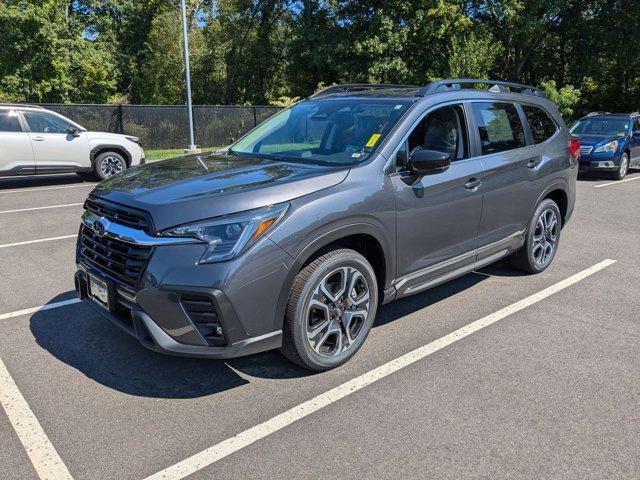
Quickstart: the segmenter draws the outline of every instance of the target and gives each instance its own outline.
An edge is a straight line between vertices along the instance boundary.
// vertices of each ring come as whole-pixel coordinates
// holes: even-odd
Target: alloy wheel
[[[118,157],[109,155],[103,158],[100,163],[100,169],[102,174],[105,179],[116,174],[124,170],[124,165],[122,159]]]
[[[324,277],[314,289],[306,312],[307,318],[306,325],[308,342],[312,349],[317,353],[324,356],[335,356],[340,354],[351,347],[365,330],[364,326],[369,313],[370,303],[370,297],[369,286],[364,276],[357,268],[350,266],[343,266],[334,270]]]
[[[546,208],[540,215],[537,221],[533,238],[533,246],[532,253],[535,264],[540,268],[545,267],[550,261],[557,245],[559,224],[557,215],[555,210],[551,208]]]
[[[621,161],[621,163],[619,171],[619,175],[620,179],[625,177],[629,167],[629,160],[627,156],[628,155],[623,155]]]

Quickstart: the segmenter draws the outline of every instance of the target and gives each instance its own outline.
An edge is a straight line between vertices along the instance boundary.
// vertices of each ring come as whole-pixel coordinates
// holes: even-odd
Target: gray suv
[[[555,105],[534,87],[504,82],[456,79],[440,81],[421,87],[397,85],[337,85],[326,89],[273,116],[222,152],[184,157],[133,168],[98,184],[86,201],[78,239],[76,285],[78,295],[145,346],[161,353],[224,359],[279,348],[286,357],[311,370],[326,370],[346,362],[362,346],[374,322],[378,305],[425,290],[506,257],[525,272],[543,272],[555,258],[562,230],[574,210],[579,142],[570,135]]]

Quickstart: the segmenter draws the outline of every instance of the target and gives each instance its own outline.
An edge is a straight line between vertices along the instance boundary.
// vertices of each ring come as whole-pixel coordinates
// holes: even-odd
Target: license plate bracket
[[[104,308],[108,310],[110,309],[109,298],[109,289],[106,281],[100,279],[88,273],[88,294],[91,299],[99,305]]]

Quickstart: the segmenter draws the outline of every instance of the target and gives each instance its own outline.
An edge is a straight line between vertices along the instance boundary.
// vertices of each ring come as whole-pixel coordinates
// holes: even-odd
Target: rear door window
[[[487,102],[473,102],[472,106],[481,143],[482,155],[487,155],[519,148],[526,146],[524,130],[516,108],[513,104],[509,103]]]
[[[22,130],[18,117],[17,112],[9,110],[5,111],[0,111],[0,132],[21,132]]]
[[[542,143],[554,135],[558,129],[557,125],[543,109],[537,107],[526,105],[521,105],[529,124],[534,141],[537,144]]]

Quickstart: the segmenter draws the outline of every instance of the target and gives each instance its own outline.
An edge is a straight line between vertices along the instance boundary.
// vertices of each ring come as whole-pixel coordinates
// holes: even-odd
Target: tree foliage
[[[640,110],[640,42],[635,42],[635,33],[640,30],[640,0],[187,0],[194,102],[207,104],[288,103],[292,98],[308,96],[320,86],[343,82],[380,82],[422,84],[443,77],[497,78],[541,85],[569,117],[591,110]],[[178,0],[4,0],[0,5],[0,101],[183,103],[184,97],[180,10]]]

